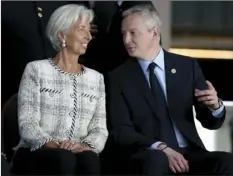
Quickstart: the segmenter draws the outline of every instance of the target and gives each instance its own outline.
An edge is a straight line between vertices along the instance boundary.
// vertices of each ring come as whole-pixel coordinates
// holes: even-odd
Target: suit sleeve
[[[117,78],[114,79],[110,74],[108,82],[108,99],[109,107],[108,105],[109,117],[109,123],[111,134],[113,137],[115,142],[121,147],[136,151],[145,148],[149,148],[154,142],[158,142],[153,139],[146,137],[136,131],[132,122],[131,119],[129,108],[125,100],[121,90],[120,85]]]
[[[221,127],[225,119],[226,110],[224,109],[223,115],[221,118],[217,118],[213,116],[212,112],[204,105],[203,104],[198,102],[196,97],[194,95],[194,104],[196,112],[196,118],[201,122],[202,126],[208,129],[217,129]],[[193,82],[194,88],[193,92],[196,90],[194,89],[198,89],[202,90],[207,89],[207,84],[201,69],[198,63],[194,58],[193,61]]]

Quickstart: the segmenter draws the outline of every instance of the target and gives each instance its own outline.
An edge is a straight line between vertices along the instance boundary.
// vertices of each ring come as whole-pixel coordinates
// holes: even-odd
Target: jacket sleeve
[[[36,69],[36,65],[32,64],[34,63],[28,63],[25,69],[20,83],[18,95],[18,116],[19,132],[22,140],[29,145],[32,151],[42,147],[44,144],[52,140],[52,138],[41,129],[39,123],[40,125],[40,120],[41,116],[40,111],[40,89],[39,76],[38,69]]]
[[[224,108],[223,113],[221,118],[216,118],[210,110],[210,109],[203,104],[198,102],[196,97],[194,95],[194,104],[196,113],[196,117],[200,122],[204,128],[211,129],[217,129],[221,127],[224,122],[225,118],[226,111],[224,106]],[[194,58],[193,61],[193,80],[194,88],[193,92],[197,89],[203,90],[207,89],[207,84],[201,69],[198,63]]]
[[[97,103],[95,112],[88,126],[88,133],[87,137],[82,140],[82,142],[90,147],[94,152],[99,153],[104,149],[105,144],[107,140],[108,134],[106,123],[106,112],[105,87],[104,82],[103,75],[100,76],[99,91],[100,93],[99,98]]]

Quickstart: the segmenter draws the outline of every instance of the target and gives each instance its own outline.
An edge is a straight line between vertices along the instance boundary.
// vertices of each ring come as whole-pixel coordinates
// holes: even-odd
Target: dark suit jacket
[[[154,100],[147,81],[137,59],[132,59],[112,72],[109,77],[108,97],[109,123],[110,133],[114,140],[115,144],[121,148],[134,152],[150,147],[155,142],[160,140],[159,132],[160,128],[160,118],[163,118],[158,113],[154,104]],[[167,97],[171,115],[180,131],[187,139],[190,147],[205,149],[195,127],[193,114],[192,110],[192,106],[195,105],[197,114],[197,118],[205,128],[212,129],[216,129],[220,128],[224,121],[225,117],[219,118],[215,118],[206,107],[196,101],[194,97],[194,88],[202,89],[202,90],[207,88],[203,74],[196,60],[191,58],[174,54],[164,51],[166,77]],[[175,75],[171,71],[174,67],[177,71]]]

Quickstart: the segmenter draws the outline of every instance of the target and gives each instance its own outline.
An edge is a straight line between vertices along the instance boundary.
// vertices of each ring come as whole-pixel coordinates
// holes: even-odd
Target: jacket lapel
[[[179,99],[179,91],[180,87],[179,80],[182,76],[179,72],[178,64],[176,61],[168,51],[163,50],[164,52],[165,75],[166,79],[166,81],[167,103],[172,117],[177,119],[178,120],[175,114],[176,114],[177,104],[176,105],[177,99],[178,97]],[[156,105],[155,100],[151,91],[149,85],[141,67],[136,59],[133,58],[130,64],[132,72],[130,72],[131,79],[133,82],[134,87],[138,87],[138,89],[145,99],[152,111],[154,115],[158,118],[159,118],[158,113],[156,110],[155,103]]]
[[[134,87],[137,87],[141,95],[144,96],[145,99],[152,111],[155,116],[156,117],[158,118],[159,117],[155,108],[155,100],[151,91],[149,85],[141,67],[136,59],[132,59],[131,63],[131,67],[130,76],[133,83]]]
[[[175,112],[177,108],[177,98],[179,98],[179,92],[178,90],[180,89],[179,82],[182,75],[180,75],[178,65],[174,58],[166,51],[164,49],[164,56],[165,70],[166,84],[167,98],[167,102],[172,118],[178,118],[176,117],[175,116]]]

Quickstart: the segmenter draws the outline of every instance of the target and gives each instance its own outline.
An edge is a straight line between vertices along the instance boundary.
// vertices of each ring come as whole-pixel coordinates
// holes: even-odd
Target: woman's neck
[[[53,59],[54,63],[62,70],[70,73],[78,73],[82,72],[82,66],[78,63],[79,55],[75,54],[71,54],[66,51],[62,51],[58,53]]]

